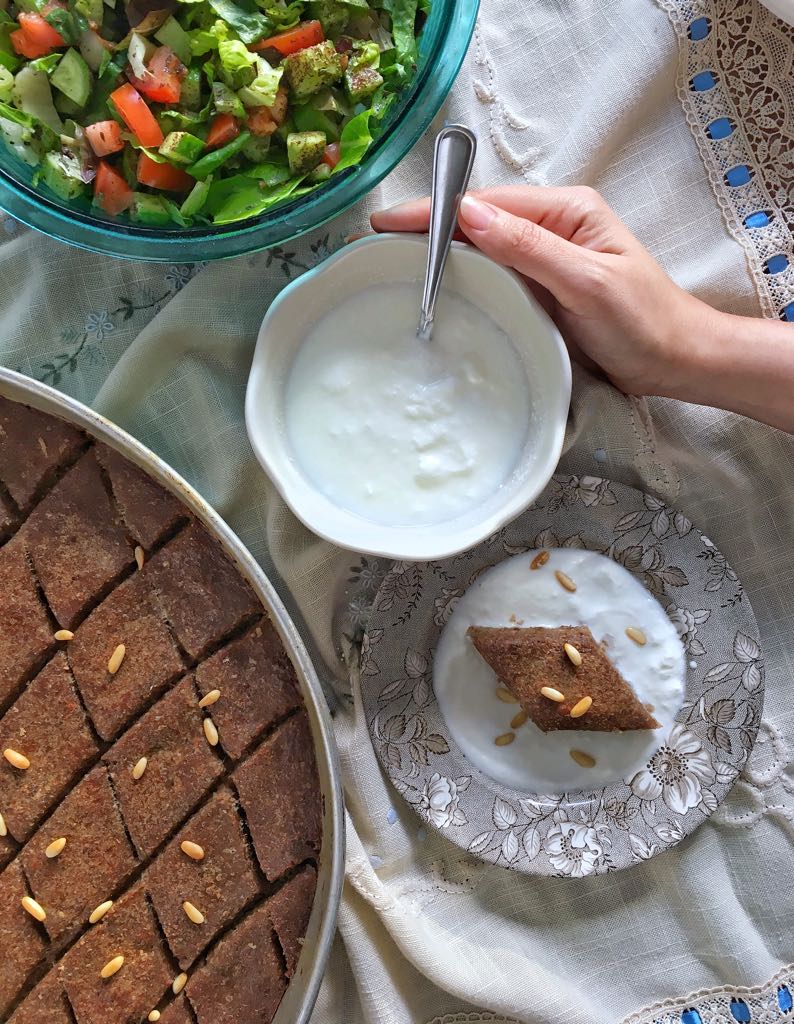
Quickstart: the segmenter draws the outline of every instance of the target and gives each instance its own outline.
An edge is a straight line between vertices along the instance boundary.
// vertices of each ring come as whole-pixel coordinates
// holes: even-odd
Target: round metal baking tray
[[[295,668],[309,717],[315,748],[323,805],[323,832],[315,899],[300,961],[272,1024],[307,1024],[315,1002],[334,936],[337,912],[344,876],[344,817],[339,765],[327,706],[317,675],[298,631],[271,583],[256,561],[222,519],[192,487],[157,456],[120,428],[81,403],[47,386],[10,370],[0,368],[0,395],[69,421],[121,453],[167,489],[179,497],[214,536],[251,586],[269,615]]]

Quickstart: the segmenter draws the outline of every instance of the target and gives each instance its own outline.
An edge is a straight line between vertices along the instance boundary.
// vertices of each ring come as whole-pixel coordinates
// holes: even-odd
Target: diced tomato
[[[21,12],[18,17],[20,28],[8,34],[12,44],[17,53],[30,59],[35,59],[49,54],[55,49],[66,45],[64,40],[58,31],[48,24],[41,14],[28,12]]]
[[[151,111],[135,88],[130,84],[124,84],[110,94],[110,98],[122,119],[141,145],[152,148],[160,147],[164,139],[163,132]]]
[[[137,179],[142,184],[154,188],[166,191],[185,191],[189,189],[195,184],[195,180],[183,170],[168,163],[159,163],[152,160],[146,153],[140,152],[137,168]]]
[[[269,136],[275,133],[278,126],[272,116],[270,108],[263,106],[259,106],[247,110],[247,119],[246,124],[251,133],[258,136]]]
[[[286,31],[266,39],[258,41],[248,48],[254,51],[261,51],[267,49],[276,49],[283,57],[324,41],[324,34],[320,21],[314,20],[312,21],[304,22]]]
[[[326,164],[332,169],[336,167],[340,159],[340,147],[339,143],[332,143],[326,146],[322,160],[322,162]]]
[[[149,73],[143,78],[138,78],[129,72],[128,76],[132,83],[146,98],[155,102],[170,103],[178,103],[181,92],[181,83],[188,70],[172,50],[166,46],[161,46],[156,50],[147,67]]]
[[[104,160],[99,160],[96,175],[94,182],[94,192],[95,202],[109,215],[115,216],[128,209],[133,200],[134,194],[133,190],[127,183],[125,179]]]
[[[90,146],[99,158],[122,150],[125,144],[121,134],[121,128],[115,120],[105,120],[86,126],[85,131]]]
[[[227,144],[237,137],[240,131],[239,123],[233,115],[226,113],[216,115],[213,120],[208,131],[206,142],[207,148],[212,149]]]

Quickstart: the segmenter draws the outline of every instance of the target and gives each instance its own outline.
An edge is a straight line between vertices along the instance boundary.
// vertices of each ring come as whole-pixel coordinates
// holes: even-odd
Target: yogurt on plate
[[[553,549],[547,562],[534,572],[530,567],[537,551],[514,556],[483,572],[462,596],[441,635],[434,657],[433,684],[438,703],[450,732],[469,761],[498,782],[515,789],[544,794],[599,787],[616,780],[631,778],[665,740],[683,701],[686,666],[683,647],[675,627],[659,603],[628,570],[611,559],[594,552],[575,549]],[[465,634],[470,625],[555,627],[579,624],[588,626],[596,642],[605,642],[607,655],[640,700],[650,705],[661,728],[619,733],[573,730],[543,732],[530,721],[516,729],[513,743],[497,746],[494,738],[507,733],[518,706],[499,700],[496,676]],[[576,583],[575,593],[562,587],[554,574],[559,569]],[[572,749],[588,754],[594,763],[584,767],[571,757]],[[643,632],[645,643],[640,646],[625,631],[633,628]]]
[[[522,361],[509,338],[487,315],[460,296],[443,290],[438,302],[432,340],[423,343],[415,334],[421,294],[415,284],[397,283],[370,287],[348,298],[318,320],[299,349],[287,379],[284,402],[284,422],[294,460],[311,483],[337,505],[373,522],[395,526],[413,526],[450,521],[486,500],[512,476],[532,420],[529,387]]]

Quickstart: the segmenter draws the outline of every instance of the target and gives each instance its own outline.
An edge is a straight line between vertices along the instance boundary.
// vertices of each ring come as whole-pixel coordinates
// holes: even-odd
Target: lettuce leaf
[[[248,10],[229,0],[209,0],[210,5],[217,15],[227,23],[237,34],[244,43],[251,44],[271,33],[272,24],[266,16],[254,8]]]
[[[367,109],[351,118],[343,128],[340,137],[340,159],[333,171],[334,174],[360,163],[362,158],[373,141],[373,137],[370,130],[370,121],[373,113],[371,109]]]
[[[283,67],[273,68],[263,57],[257,57],[256,62],[256,77],[251,84],[238,90],[238,97],[245,107],[252,107],[263,106],[270,107],[274,105],[283,71]]]
[[[223,40],[219,43],[218,50],[221,76],[228,86],[235,90],[252,81],[255,76],[254,67],[257,60],[256,55],[248,50],[244,43],[239,40]]]
[[[417,0],[384,0],[384,8],[390,13],[392,22],[392,33],[396,52],[397,62],[406,65],[410,70],[416,65],[418,58],[415,24],[418,5]]]
[[[245,186],[238,186],[218,208],[213,217],[214,224],[224,224],[259,215],[273,205],[286,199],[297,190],[303,181],[303,177],[297,177],[263,190],[261,182],[248,179]]]
[[[227,40],[229,36],[229,29],[225,22],[218,18],[210,28],[197,28],[187,32],[192,56],[200,56],[218,50],[220,43]]]

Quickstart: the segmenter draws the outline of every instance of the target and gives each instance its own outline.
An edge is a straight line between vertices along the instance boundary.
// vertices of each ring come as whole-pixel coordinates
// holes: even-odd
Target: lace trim
[[[783,1020],[791,1020],[790,1015],[794,1009],[794,964],[789,964],[763,985],[754,987],[728,987],[697,991],[680,999],[663,1001],[632,1014],[624,1019],[623,1024],[718,1024],[752,1022],[756,1024],[783,1024]]]
[[[717,7],[713,0],[656,0],[669,15],[681,44],[677,88],[684,112],[701,153],[711,183],[731,234],[744,248],[764,315],[794,321],[794,66],[794,31],[754,0],[735,0]]]
[[[487,1024],[520,1024],[519,1020],[515,1018],[507,1018],[487,1012],[461,1012],[435,1017],[426,1024]]]

